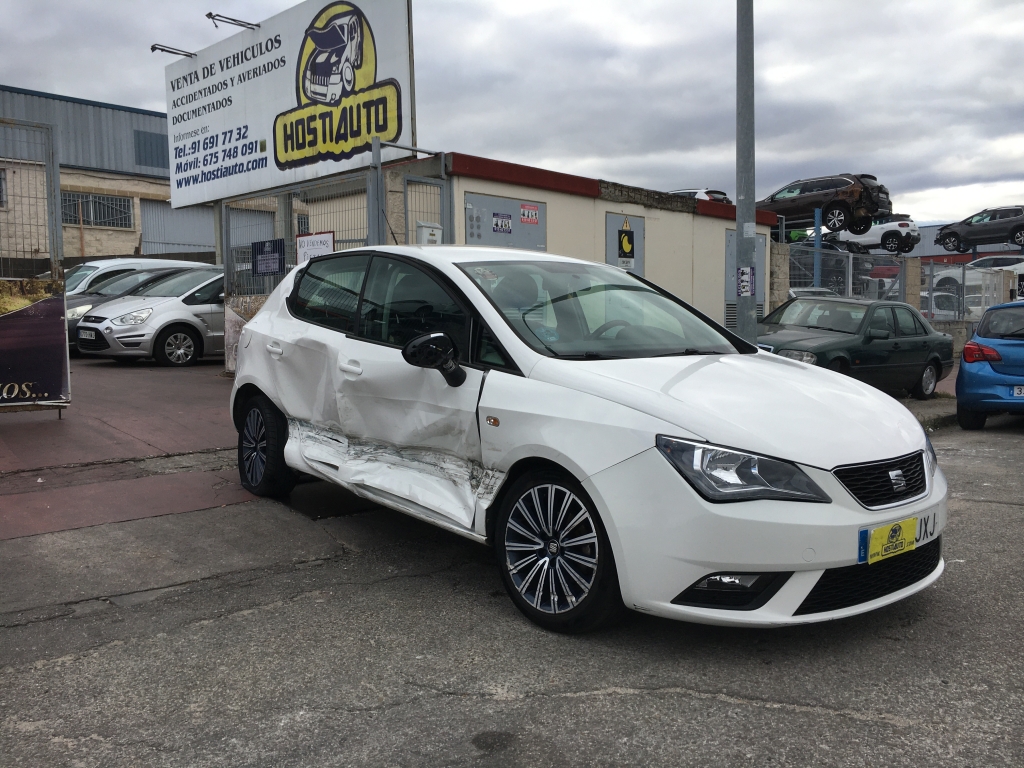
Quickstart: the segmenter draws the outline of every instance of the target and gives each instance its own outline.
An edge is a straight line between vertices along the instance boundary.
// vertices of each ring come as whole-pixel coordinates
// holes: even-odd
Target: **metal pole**
[[[739,336],[753,343],[757,340],[757,298],[756,279],[764,280],[765,276],[757,277],[755,269],[756,237],[755,184],[755,142],[753,16],[753,0],[737,0],[737,8],[736,165],[737,204],[736,209],[736,282],[737,308],[736,331]]]
[[[822,212],[820,208],[814,209],[814,232],[813,283],[814,287],[821,287],[821,238]]]
[[[852,287],[853,279],[853,253],[847,252],[846,257],[847,261],[846,270],[846,284],[845,297],[853,297]]]
[[[930,319],[935,320],[934,289],[934,260],[929,261],[928,292],[928,300]]]

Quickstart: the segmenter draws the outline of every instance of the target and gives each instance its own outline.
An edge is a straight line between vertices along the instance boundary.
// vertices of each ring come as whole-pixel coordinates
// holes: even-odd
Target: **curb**
[[[946,427],[957,425],[957,418],[955,413],[951,414],[935,415],[924,417],[918,417],[918,420],[924,429],[929,432]]]

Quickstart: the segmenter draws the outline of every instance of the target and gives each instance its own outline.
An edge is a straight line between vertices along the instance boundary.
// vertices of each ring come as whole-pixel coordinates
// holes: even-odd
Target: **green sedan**
[[[758,345],[763,349],[788,358],[842,372],[884,390],[908,389],[916,399],[928,399],[933,395],[938,381],[948,376],[953,366],[953,345],[951,336],[934,330],[915,308],[903,303],[887,301],[864,301],[836,298],[796,298],[781,306],[759,322]]]

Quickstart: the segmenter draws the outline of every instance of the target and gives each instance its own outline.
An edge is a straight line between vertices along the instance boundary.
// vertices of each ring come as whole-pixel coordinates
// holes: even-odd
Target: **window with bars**
[[[301,235],[310,233],[310,227],[309,216],[306,214],[297,214],[297,234]]]
[[[92,226],[133,229],[133,199],[129,197],[121,197],[83,193],[61,192],[62,212],[62,223],[75,225],[82,224]]]

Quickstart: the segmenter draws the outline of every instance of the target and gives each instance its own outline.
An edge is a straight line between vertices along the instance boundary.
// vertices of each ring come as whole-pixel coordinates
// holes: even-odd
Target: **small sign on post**
[[[739,267],[737,270],[737,297],[752,297],[756,296],[755,272],[755,267]]]
[[[279,275],[285,273],[285,244],[283,238],[274,240],[258,241],[251,243],[252,265],[252,273],[256,276],[264,276]]]

